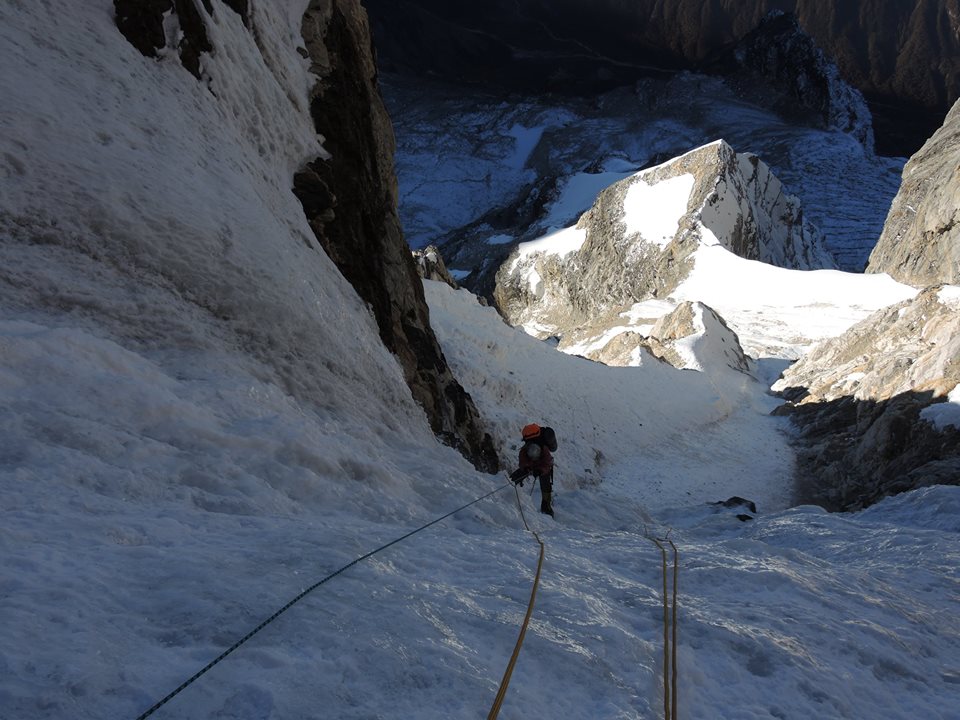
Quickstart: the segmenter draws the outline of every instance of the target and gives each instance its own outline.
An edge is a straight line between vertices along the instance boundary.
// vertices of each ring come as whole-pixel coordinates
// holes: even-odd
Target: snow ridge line
[[[516,483],[514,486],[518,508],[526,530],[531,533],[539,544],[539,555],[538,564],[527,609],[515,647],[509,661],[493,704],[486,720],[495,720],[498,716],[508,688],[509,684],[528,626],[534,606],[540,579],[545,550],[545,546],[538,533],[530,528],[526,520]]]
[[[201,677],[294,605],[323,584],[357,564],[390,547],[493,495],[507,487],[510,483],[505,484],[470,502],[403,535],[359,557],[323,578],[304,590],[200,670],[142,714],[135,720],[143,720],[151,715]]]

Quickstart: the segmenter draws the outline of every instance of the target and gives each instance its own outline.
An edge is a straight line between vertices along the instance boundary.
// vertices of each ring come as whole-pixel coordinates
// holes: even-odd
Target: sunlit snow
[[[624,199],[624,220],[627,235],[638,234],[646,241],[663,248],[672,241],[677,232],[679,219],[687,212],[689,197],[695,183],[695,177],[688,173],[651,184],[643,181],[641,173],[641,180],[633,183],[629,188]]]

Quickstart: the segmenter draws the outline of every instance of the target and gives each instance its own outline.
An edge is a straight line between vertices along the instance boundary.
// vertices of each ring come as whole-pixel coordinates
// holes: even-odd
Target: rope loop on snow
[[[396,544],[497,493],[510,485],[509,482],[470,502],[435,519],[357,558],[308,587],[248,633],[142,714],[135,720],[143,720],[151,715],[201,677],[263,629],[274,621],[298,602],[325,583],[357,564]]]
[[[505,697],[525,636],[535,603],[536,596],[540,579],[545,550],[544,544],[538,533],[530,528],[526,520],[518,490],[514,484],[518,508],[526,530],[532,534],[539,545],[539,555],[537,568],[525,616],[512,654],[505,671],[493,704],[486,720],[496,720]]]
[[[678,623],[677,610],[679,553],[677,547],[669,537],[669,532],[664,539],[655,538],[645,532],[645,536],[660,549],[662,562],[663,594],[663,635],[664,639],[663,660],[664,710],[664,720],[677,720],[677,681],[678,677],[677,654],[677,631]],[[673,559],[672,612],[669,606],[671,604],[668,598],[668,570],[667,551],[662,542],[668,542],[672,549]],[[672,626],[672,641],[670,631]]]

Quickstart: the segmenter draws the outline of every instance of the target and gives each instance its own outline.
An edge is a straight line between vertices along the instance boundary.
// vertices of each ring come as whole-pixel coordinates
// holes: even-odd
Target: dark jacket
[[[521,448],[519,454],[519,468],[527,473],[538,477],[547,475],[551,473],[554,465],[552,456],[550,450],[545,446],[540,444],[535,441],[530,441]],[[540,454],[538,459],[531,459],[527,453],[528,446],[536,444],[540,449]]]

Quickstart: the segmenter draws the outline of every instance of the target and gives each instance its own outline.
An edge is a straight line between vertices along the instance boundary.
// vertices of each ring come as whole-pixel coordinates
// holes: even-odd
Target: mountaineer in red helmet
[[[553,472],[554,463],[551,452],[557,449],[556,435],[553,429],[549,427],[542,427],[537,424],[533,423],[524,427],[522,431],[522,438],[524,443],[519,452],[519,468],[511,474],[510,479],[516,484],[522,486],[525,478],[532,475],[539,480],[542,498],[540,511],[553,517],[552,498]]]

